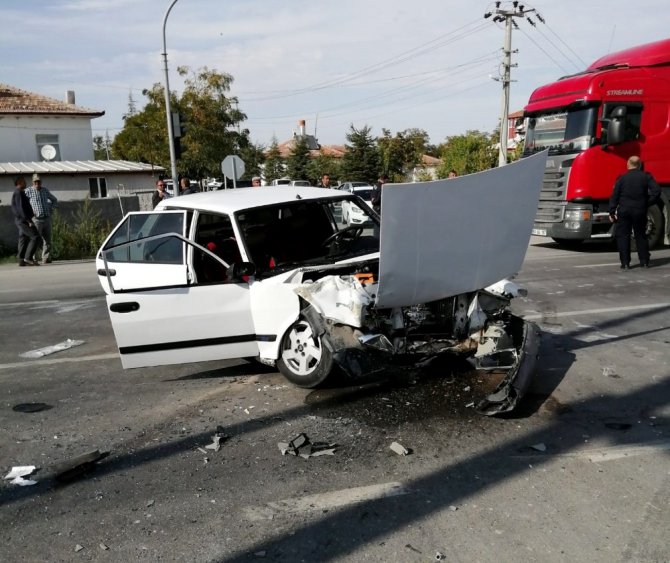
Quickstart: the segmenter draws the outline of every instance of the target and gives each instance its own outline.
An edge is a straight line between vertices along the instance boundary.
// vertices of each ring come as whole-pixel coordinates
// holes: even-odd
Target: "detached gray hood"
[[[407,306],[429,302],[484,288],[506,277],[512,276],[520,270],[529,242],[534,218],[536,213],[547,155],[546,151],[506,166],[475,174],[449,180],[385,186],[383,195],[379,285],[376,305],[383,308]]]

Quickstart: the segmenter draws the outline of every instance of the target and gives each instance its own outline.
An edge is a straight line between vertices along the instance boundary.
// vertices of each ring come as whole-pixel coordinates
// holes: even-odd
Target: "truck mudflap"
[[[511,315],[506,334],[512,338],[514,344],[508,348],[502,348],[498,345],[503,344],[503,339],[499,339],[493,346],[489,353],[480,355],[476,360],[476,366],[480,369],[506,369],[507,373],[500,383],[493,392],[478,402],[475,407],[479,413],[489,416],[500,414],[514,410],[529,388],[537,364],[541,335],[539,328],[534,324],[514,315]],[[509,365],[495,365],[501,362]],[[510,366],[509,359],[513,358]]]

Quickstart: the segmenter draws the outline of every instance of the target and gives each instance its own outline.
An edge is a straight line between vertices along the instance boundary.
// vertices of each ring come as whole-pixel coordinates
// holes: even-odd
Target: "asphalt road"
[[[466,407],[479,380],[447,364],[422,374],[400,372],[378,382],[310,391],[293,388],[276,372],[242,360],[122,371],[93,263],[57,264],[35,268],[0,267],[0,325],[4,343],[0,351],[0,456],[3,475],[14,465],[39,465],[36,486],[0,485],[0,561],[126,561],[138,559],[173,561],[434,561],[438,552],[451,562],[492,561],[669,561],[668,526],[670,519],[670,352],[670,248],[653,253],[654,268],[619,271],[617,255],[609,245],[588,244],[578,251],[565,251],[534,237],[518,282],[528,289],[528,297],[516,299],[515,311],[539,323],[544,334],[536,380],[519,413],[505,418],[483,418]],[[313,440],[339,444],[335,455],[305,459],[281,455],[276,444],[304,432]],[[91,471],[64,485],[53,480],[53,465],[95,449],[111,453]],[[19,354],[68,340],[83,340],[83,344],[40,359],[23,359]],[[203,450],[219,425],[228,437],[219,451]],[[45,403],[45,410],[28,414],[13,409],[24,403]],[[388,448],[394,440],[413,450],[401,458]]]

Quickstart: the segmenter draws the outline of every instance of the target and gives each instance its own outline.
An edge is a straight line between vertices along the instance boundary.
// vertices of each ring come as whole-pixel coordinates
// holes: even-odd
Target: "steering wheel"
[[[340,239],[345,239],[351,241],[353,241],[360,237],[364,230],[362,226],[356,225],[351,225],[347,227],[330,235],[327,239],[325,239],[321,245],[323,247],[327,247],[333,242]]]

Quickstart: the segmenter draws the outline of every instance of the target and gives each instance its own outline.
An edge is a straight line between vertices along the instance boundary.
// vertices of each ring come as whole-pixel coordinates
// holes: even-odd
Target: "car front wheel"
[[[313,388],[324,382],[331,373],[333,365],[332,352],[325,346],[322,337],[316,334],[312,326],[306,318],[301,318],[287,331],[282,340],[277,366],[280,372],[292,383],[303,388]]]

